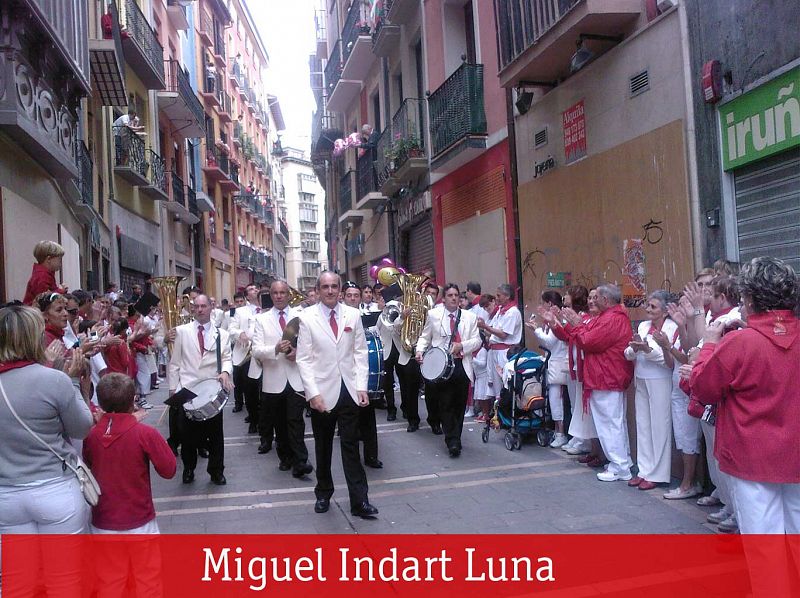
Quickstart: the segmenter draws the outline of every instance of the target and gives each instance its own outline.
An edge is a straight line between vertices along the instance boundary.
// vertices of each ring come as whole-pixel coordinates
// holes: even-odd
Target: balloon
[[[370,269],[369,274],[370,278],[374,279],[372,280],[377,280],[379,269],[380,271],[380,266],[378,265],[373,265]]]
[[[378,271],[378,281],[385,286],[389,286],[395,282],[395,274],[400,273],[397,269],[391,266],[387,266]]]
[[[384,266],[389,266],[394,267],[395,265],[391,259],[389,258],[383,258],[381,262]]]
[[[400,267],[399,266],[398,270],[400,274],[407,274],[407,272],[404,268]]]

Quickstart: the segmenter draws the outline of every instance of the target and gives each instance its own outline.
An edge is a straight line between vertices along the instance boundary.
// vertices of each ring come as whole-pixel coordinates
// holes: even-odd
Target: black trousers
[[[223,412],[208,420],[200,422],[189,420],[185,414],[185,410],[181,407],[179,416],[182,444],[181,454],[184,470],[192,470],[196,468],[198,455],[197,449],[206,446],[209,452],[207,470],[210,475],[222,474],[224,469],[224,445]]]
[[[374,404],[371,400],[368,405],[364,407],[359,407],[359,416],[358,420],[359,432],[359,436],[364,445],[364,458],[365,462],[378,460],[378,443],[375,408]]]
[[[311,411],[311,421],[315,444],[317,484],[314,491],[317,498],[330,498],[334,492],[334,485],[331,472],[331,463],[333,451],[333,444],[337,422],[340,432],[340,443],[343,467],[349,495],[351,507],[367,501],[368,496],[368,485],[365,472],[360,460],[358,428],[359,408],[342,383],[338,402],[331,412]]]
[[[401,407],[409,423],[419,424],[420,419],[419,412],[419,393],[421,377],[419,365],[412,357],[406,365],[396,364],[401,394]],[[398,350],[393,347],[393,351]]]
[[[387,412],[390,414],[396,413],[396,407],[394,389],[394,375],[399,356],[399,352],[393,344],[388,358],[384,360],[384,364],[383,391],[387,406]]]
[[[465,373],[461,359],[455,359],[455,370],[447,381],[435,383],[425,382],[426,402],[431,401],[434,405],[444,433],[444,439],[448,448],[461,448],[461,437],[465,410],[467,402],[469,387],[469,379]]]
[[[261,384],[261,378],[256,380],[249,378],[247,374],[250,364],[249,358],[240,365],[233,368],[234,398],[236,406],[244,406],[246,410],[251,422],[259,422],[259,416],[258,411],[259,405],[259,399]]]
[[[274,435],[277,442],[276,451],[280,461],[290,463],[295,467],[304,464],[308,461],[308,453],[304,439],[305,430],[304,411],[306,403],[304,398],[296,393],[288,383],[281,393],[261,393],[261,401],[259,407],[259,429],[262,441],[271,443]]]
[[[169,405],[168,417],[169,435],[167,441],[171,448],[178,450],[182,443],[182,439],[181,434],[182,430],[181,421],[181,412],[185,411],[181,407]]]

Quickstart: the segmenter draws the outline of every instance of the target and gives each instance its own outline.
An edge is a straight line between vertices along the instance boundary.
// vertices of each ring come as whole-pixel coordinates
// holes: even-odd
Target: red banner
[[[562,120],[564,136],[565,163],[569,164],[587,155],[586,123],[585,119],[584,104],[584,100],[581,100],[562,113]]]
[[[138,587],[140,596],[189,596],[193,598],[262,595],[299,596],[437,596],[519,596],[523,595],[570,596],[690,597],[695,596],[795,596],[797,560],[800,556],[800,536],[558,536],[532,535],[498,536],[409,535],[341,536],[229,535],[165,536],[4,536],[2,540],[2,582],[3,596],[135,596]]]

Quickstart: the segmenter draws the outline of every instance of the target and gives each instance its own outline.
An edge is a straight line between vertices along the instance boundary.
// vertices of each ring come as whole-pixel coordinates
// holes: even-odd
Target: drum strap
[[[216,351],[217,373],[218,375],[222,373],[221,348],[220,343],[220,332],[221,331],[217,330]]]

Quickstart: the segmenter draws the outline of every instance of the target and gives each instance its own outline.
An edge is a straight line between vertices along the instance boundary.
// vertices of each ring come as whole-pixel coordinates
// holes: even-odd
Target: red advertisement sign
[[[568,164],[577,160],[585,156],[587,151],[584,105],[584,101],[581,100],[562,113],[562,120],[564,135],[564,140],[565,162]]]

